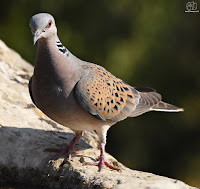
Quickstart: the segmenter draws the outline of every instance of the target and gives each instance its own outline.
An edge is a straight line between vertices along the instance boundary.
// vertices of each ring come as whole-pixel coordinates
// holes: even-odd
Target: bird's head
[[[41,13],[34,15],[31,19],[29,25],[31,27],[31,31],[33,35],[33,44],[35,44],[38,40],[42,38],[46,39],[50,37],[55,36],[57,34],[57,30],[53,16],[47,13]]]

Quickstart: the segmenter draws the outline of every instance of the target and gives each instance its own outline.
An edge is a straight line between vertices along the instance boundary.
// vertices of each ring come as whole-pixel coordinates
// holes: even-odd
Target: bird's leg
[[[99,156],[97,161],[95,162],[85,162],[86,165],[92,165],[97,166],[99,167],[99,171],[101,171],[103,169],[104,165],[109,168],[113,170],[120,171],[120,169],[113,166],[108,163],[105,159],[105,143],[101,142],[100,145],[100,156]]]
[[[65,154],[67,155],[67,158],[70,158],[72,153],[74,152],[75,153],[78,151],[74,150],[74,148],[75,144],[79,141],[82,136],[82,132],[83,133],[81,130],[80,132],[76,132],[76,135],[66,147],[61,149],[55,149],[51,148],[45,149],[45,151],[50,152],[55,152],[57,153],[56,156],[55,155],[53,159],[55,160],[61,156]]]
[[[110,127],[109,125],[105,125],[101,127],[98,127],[98,129],[96,129],[96,131],[100,139],[100,155],[97,160],[96,162],[85,162],[86,165],[94,165],[99,167],[99,171],[101,171],[103,169],[104,165],[109,168],[113,170],[120,171],[120,169],[113,166],[108,163],[105,159],[105,152],[106,138],[107,132]]]

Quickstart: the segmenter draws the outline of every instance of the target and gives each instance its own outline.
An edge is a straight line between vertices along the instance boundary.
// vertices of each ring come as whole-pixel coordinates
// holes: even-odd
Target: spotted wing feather
[[[78,101],[81,105],[83,107],[89,112],[96,117],[103,120],[118,121],[122,120],[130,116],[131,113],[135,108],[138,103],[139,99],[139,95],[137,91],[132,87],[125,83],[121,80],[117,78],[103,68],[103,67],[96,65],[93,64],[89,65],[84,65],[83,67],[85,75],[81,79],[77,84],[75,88],[75,95]]]

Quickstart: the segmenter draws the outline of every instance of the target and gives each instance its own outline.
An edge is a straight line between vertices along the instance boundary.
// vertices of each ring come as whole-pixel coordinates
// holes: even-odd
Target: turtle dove
[[[105,150],[107,130],[116,123],[129,117],[135,117],[147,112],[155,110],[156,111],[176,112],[183,111],[183,109],[161,101],[161,95],[151,88],[142,88],[132,87],[113,75],[101,66],[81,60],[72,54],[68,49],[63,46],[58,37],[55,21],[52,15],[45,13],[40,13],[33,16],[30,21],[30,25],[33,36],[33,43],[38,43],[34,72],[29,83],[29,89],[32,100],[36,106],[50,118],[60,124],[73,130],[76,134],[73,140],[63,149],[47,149],[47,151],[53,152],[57,152],[55,159],[65,154],[68,158],[74,150],[75,145],[81,137],[84,130],[96,130],[100,140],[100,156],[96,162],[88,162],[87,165],[97,165],[100,172],[105,164],[108,168],[119,171],[119,169],[109,164],[105,159]]]

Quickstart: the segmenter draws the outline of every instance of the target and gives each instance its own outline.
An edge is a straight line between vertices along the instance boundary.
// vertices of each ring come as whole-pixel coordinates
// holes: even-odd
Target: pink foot
[[[49,148],[45,149],[45,152],[53,152],[58,153],[51,159],[55,160],[62,156],[62,155],[66,155],[67,160],[69,158],[71,158],[71,154],[76,150],[72,149],[72,147],[68,145],[69,146],[67,146],[64,148],[59,149]]]
[[[101,153],[99,158],[98,158],[96,162],[86,162],[83,164],[88,165],[98,166],[99,168],[99,173],[104,167],[104,165],[112,170],[120,171],[120,169],[113,166],[108,163],[105,159],[105,144],[103,143],[100,144],[101,149]]]
[[[99,173],[104,167],[104,165],[112,170],[120,171],[120,169],[115,167],[111,165],[106,161],[105,160],[105,159],[101,160],[97,160],[96,162],[85,162],[85,165],[89,165],[98,166],[99,168]],[[100,159],[99,157],[98,159]]]
[[[69,144],[70,145],[68,145],[64,148],[60,149],[48,148],[44,150],[47,152],[53,152],[57,153],[53,158],[53,160],[55,160],[62,156],[63,155],[67,155],[67,158],[70,158],[72,153],[78,153],[79,151],[74,150],[74,147],[77,142],[78,142],[82,135],[82,132],[78,132],[80,133],[76,133],[76,135]]]

